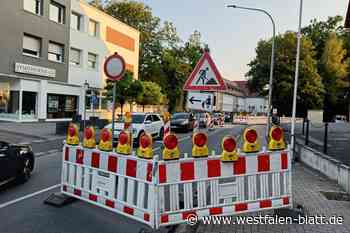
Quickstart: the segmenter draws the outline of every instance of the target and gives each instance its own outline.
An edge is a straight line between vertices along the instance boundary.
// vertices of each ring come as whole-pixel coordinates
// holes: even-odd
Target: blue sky
[[[233,4],[250,7],[263,8],[272,14],[276,22],[276,27],[277,33],[282,33],[288,30],[297,30],[298,20],[298,16],[299,0],[239,0],[235,1],[221,0],[140,0],[151,7],[155,15],[164,20],[172,21],[175,25],[182,39],[186,39],[196,29],[201,32],[203,40],[208,43],[211,49],[211,54],[221,73],[225,78],[236,80],[244,79],[244,75],[248,70],[247,64],[254,58],[256,45],[259,40],[269,38],[272,34],[272,26],[267,16],[261,13],[229,8],[224,7],[228,4]],[[304,6],[303,25],[307,25],[312,18],[323,20],[330,16],[341,15],[345,17],[348,0],[304,0]]]

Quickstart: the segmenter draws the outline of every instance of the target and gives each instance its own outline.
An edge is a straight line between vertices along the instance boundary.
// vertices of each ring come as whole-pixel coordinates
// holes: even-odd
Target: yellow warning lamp
[[[170,121],[171,115],[169,112],[164,112],[163,115],[163,121],[166,122]]]
[[[127,129],[131,126],[132,122],[132,116],[131,112],[126,112],[125,115],[124,125],[124,129]]]
[[[197,132],[193,134],[192,142],[193,140],[192,156],[195,157],[208,157],[209,152],[208,151],[207,143],[208,139],[207,134],[206,134],[202,132]]]
[[[180,151],[178,147],[178,140],[175,134],[168,134],[164,139],[163,141],[164,145],[163,156],[163,160],[170,160],[179,159],[180,157]]]
[[[285,142],[284,139],[284,129],[278,126],[272,126],[269,133],[269,138],[268,149],[271,150],[282,150],[286,148]]]
[[[79,137],[78,128],[76,124],[72,123],[70,123],[68,128],[67,137],[66,143],[70,145],[78,145],[79,143]]]
[[[153,157],[153,147],[152,149],[153,143],[152,138],[150,134],[144,133],[140,136],[139,141],[139,147],[137,150],[137,156],[143,158],[148,159],[152,159]]]
[[[227,136],[223,138],[222,143],[222,148],[221,161],[226,162],[231,162],[236,161],[238,160],[237,145],[236,140],[231,136]]]
[[[116,152],[120,154],[130,155],[132,151],[131,145],[132,139],[131,132],[127,131],[128,130],[124,130],[120,132],[118,139],[118,143]]]
[[[260,149],[260,145],[258,141],[258,135],[255,129],[249,128],[244,129],[243,138],[244,141],[242,151],[248,153],[254,152],[258,152]]]
[[[84,129],[84,133],[83,146],[87,148],[95,148],[96,146],[95,131],[93,127],[91,126],[89,127],[88,127]]]
[[[112,151],[112,133],[110,129],[107,129],[105,128],[101,130],[100,136],[100,140],[98,148],[103,151]]]

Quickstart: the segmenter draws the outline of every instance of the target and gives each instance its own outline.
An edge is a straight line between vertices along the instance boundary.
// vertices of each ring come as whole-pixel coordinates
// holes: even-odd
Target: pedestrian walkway
[[[333,216],[339,216],[343,217],[343,224],[339,225],[320,225],[313,224],[303,225],[295,223],[288,225],[272,225],[264,224],[250,225],[246,224],[236,225],[219,225],[215,224],[209,225],[204,225],[202,222],[196,229],[189,226],[187,232],[206,233],[243,232],[256,233],[294,233],[292,232],[299,233],[303,232],[314,233],[350,233],[350,201],[342,201],[328,200],[320,191],[333,192],[337,192],[342,191],[340,187],[318,173],[299,163],[294,165],[293,174],[293,200],[294,204],[300,204],[304,207],[305,213],[308,217],[315,216],[326,216],[327,218]],[[273,211],[263,211],[265,212],[255,213],[255,215],[273,215]]]

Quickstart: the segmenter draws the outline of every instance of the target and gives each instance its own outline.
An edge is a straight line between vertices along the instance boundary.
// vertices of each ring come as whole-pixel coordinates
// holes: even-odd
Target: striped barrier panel
[[[235,116],[233,120],[233,124],[248,124],[248,116]]]
[[[185,158],[169,161],[158,160],[156,156],[153,160],[147,160],[131,156],[120,155],[113,152],[104,152],[94,149],[88,149],[78,146],[66,146],[63,151],[63,162],[61,191],[65,194],[109,210],[121,214],[148,225],[153,228],[185,222],[190,215],[195,215],[199,217],[214,215],[233,215],[246,212],[250,212],[291,206],[291,162],[289,151],[264,152],[249,154],[241,154],[236,162],[222,162],[219,156],[212,156],[205,158]]]

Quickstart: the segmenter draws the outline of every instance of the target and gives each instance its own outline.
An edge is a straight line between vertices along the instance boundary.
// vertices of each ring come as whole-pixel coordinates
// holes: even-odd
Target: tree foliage
[[[143,92],[143,87],[140,81],[138,80],[133,79],[133,76],[131,72],[126,72],[121,80],[116,82],[116,86],[115,99],[116,103],[118,103],[121,108],[121,114],[123,114],[123,108],[126,102],[131,102],[135,101],[138,95]],[[107,81],[107,84],[105,88],[107,91],[106,98],[111,101],[113,100],[113,88],[114,82],[110,81]]]
[[[147,81],[141,81],[142,89],[143,87],[143,92],[142,92],[137,95],[137,100],[136,98],[137,103],[143,106],[143,111],[145,105],[154,105],[161,104],[163,100],[163,96],[161,92],[161,87],[157,84],[153,82]]]
[[[295,33],[291,32],[286,32],[285,34],[277,36],[276,41],[275,69],[274,74],[273,87],[272,106],[277,107],[281,114],[290,115],[292,110],[292,103],[295,65],[296,43],[297,39]],[[299,77],[298,102],[298,112],[303,115],[305,115],[307,109],[321,108],[323,103],[324,88],[322,84],[321,79],[317,71],[317,61],[314,59],[315,53],[312,43],[310,39],[303,37],[301,45],[300,68]],[[262,94],[266,94],[268,93],[261,92],[269,81],[270,61],[272,41],[265,41],[263,40],[258,43],[256,50],[256,57],[249,65],[250,69],[247,75],[249,78],[249,84],[251,89]]]

